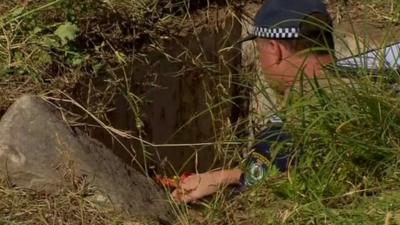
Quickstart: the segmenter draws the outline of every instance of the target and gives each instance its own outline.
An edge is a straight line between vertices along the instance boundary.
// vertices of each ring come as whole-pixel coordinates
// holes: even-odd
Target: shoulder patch
[[[269,123],[274,126],[282,126],[283,124],[283,122],[281,118],[275,114],[274,115],[273,114],[269,120]]]

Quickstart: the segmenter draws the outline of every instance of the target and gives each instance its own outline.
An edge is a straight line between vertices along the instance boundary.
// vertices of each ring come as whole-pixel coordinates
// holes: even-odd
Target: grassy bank
[[[277,174],[272,171],[271,178],[253,189],[238,196],[230,197],[225,193],[221,193],[210,202],[206,202],[201,218],[184,213],[180,216],[197,224],[399,224],[400,203],[397,198],[400,194],[399,165],[400,151],[399,146],[400,140],[399,111],[400,99],[394,84],[399,82],[399,74],[384,72],[378,79],[364,72],[360,78],[352,77],[351,82],[330,76],[330,85],[322,89],[315,81],[308,81],[313,87],[311,91],[297,94],[290,106],[280,115],[286,119],[286,131],[293,136],[293,150],[296,154],[297,165],[286,174]]]

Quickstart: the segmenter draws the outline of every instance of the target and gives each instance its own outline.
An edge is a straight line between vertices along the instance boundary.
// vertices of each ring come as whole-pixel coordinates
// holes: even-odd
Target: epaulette
[[[367,71],[372,74],[376,74],[380,71],[385,71],[389,70],[394,71],[398,71],[400,67],[400,41],[382,48],[372,50],[353,56],[337,60],[336,62],[327,66],[328,69],[331,69],[348,72],[351,71],[357,72],[361,70]]]

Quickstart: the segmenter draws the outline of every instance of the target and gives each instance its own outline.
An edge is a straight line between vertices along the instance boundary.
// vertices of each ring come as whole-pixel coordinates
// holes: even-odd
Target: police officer
[[[322,0],[268,0],[259,10],[254,20],[254,29],[251,36],[242,41],[255,40],[259,53],[259,58],[264,77],[271,87],[280,95],[286,95],[296,83],[301,75],[311,78],[323,76],[323,66],[334,62],[332,51],[335,47],[331,30],[331,19]],[[219,187],[234,184],[245,186],[251,186],[264,179],[268,168],[273,164],[281,171],[286,171],[289,165],[288,155],[272,157],[270,150],[272,142],[286,141],[290,137],[282,132],[280,119],[275,117],[272,124],[260,134],[261,142],[255,145],[252,153],[247,159],[243,167],[227,170],[214,171],[193,175],[181,181],[177,189],[172,193],[172,197],[178,202],[189,203],[215,193]]]

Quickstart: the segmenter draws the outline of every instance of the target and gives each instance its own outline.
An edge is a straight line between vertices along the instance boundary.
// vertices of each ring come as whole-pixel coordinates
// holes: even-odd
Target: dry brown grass
[[[110,204],[99,205],[97,202],[100,195],[93,194],[93,189],[89,190],[85,187],[81,187],[72,189],[67,188],[60,190],[58,194],[52,195],[35,191],[13,187],[9,187],[6,182],[2,181],[0,185],[0,224],[8,225],[15,224],[30,224],[34,225],[39,224],[74,225],[82,224],[104,225],[107,224],[126,224],[131,221],[133,225],[146,223],[133,223],[136,221],[113,208]]]

